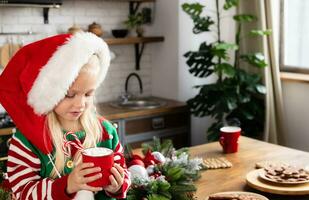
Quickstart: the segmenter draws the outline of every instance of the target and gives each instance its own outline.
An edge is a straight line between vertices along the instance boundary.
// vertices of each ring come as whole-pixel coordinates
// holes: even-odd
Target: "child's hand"
[[[115,166],[111,168],[111,171],[112,175],[110,175],[109,179],[111,183],[112,184],[104,188],[105,191],[112,193],[117,193],[119,191],[123,184],[124,180],[124,170],[120,165],[115,163],[114,165]]]
[[[100,173],[94,175],[89,177],[83,177],[86,175],[93,173],[100,172],[102,168],[98,167],[92,167],[95,165],[92,163],[79,163],[69,175],[68,178],[66,191],[69,195],[70,194],[77,192],[81,190],[87,190],[95,192],[102,190],[102,188],[100,187],[92,187],[87,185],[87,183],[94,181],[102,177],[102,174]]]

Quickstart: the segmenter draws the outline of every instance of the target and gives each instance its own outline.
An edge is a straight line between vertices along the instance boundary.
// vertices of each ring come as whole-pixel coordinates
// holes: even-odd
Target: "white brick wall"
[[[59,9],[50,9],[49,14],[49,24],[43,24],[43,13],[42,8],[22,8],[0,7],[0,32],[21,32],[32,31],[38,34],[33,35],[17,36],[6,36],[0,35],[0,45],[4,44],[7,40],[10,37],[16,42],[22,42],[26,44],[45,37],[64,32],[75,23],[85,30],[93,22],[99,23],[105,32],[104,37],[111,37],[111,29],[123,27],[122,22],[127,18],[129,7],[128,2],[107,2],[100,0],[64,0],[63,6]],[[98,102],[103,102],[117,99],[120,94],[124,92],[125,84],[125,80],[129,73],[135,72],[135,58],[133,45],[123,45],[119,46],[110,46],[110,49],[117,55],[116,59],[112,61],[106,80],[98,90],[96,98]],[[152,67],[151,56],[152,52],[151,45],[146,45],[141,62],[141,70],[136,72],[141,76],[144,88],[143,96],[147,96],[151,95],[151,73]],[[133,76],[129,84],[129,91],[135,94],[139,93],[138,81]],[[150,35],[150,33],[145,33]]]

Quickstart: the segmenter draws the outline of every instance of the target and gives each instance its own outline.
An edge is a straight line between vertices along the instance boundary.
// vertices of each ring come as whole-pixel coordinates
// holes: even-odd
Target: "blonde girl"
[[[125,198],[130,182],[123,158],[116,160],[109,177],[111,184],[105,187],[93,187],[86,184],[103,177],[100,167],[94,167],[93,163],[83,163],[81,157],[81,149],[98,146],[109,148],[116,152],[122,152],[123,150],[118,138],[117,132],[110,122],[96,114],[93,100],[96,89],[105,78],[110,60],[108,47],[104,41],[91,33],[79,33],[75,35],[64,34],[51,37],[32,43],[22,48],[12,59],[0,77],[0,102],[12,118],[19,130],[12,137],[8,158],[7,168],[10,184],[17,199],[84,199],[80,192],[85,191],[96,199],[106,199]]]

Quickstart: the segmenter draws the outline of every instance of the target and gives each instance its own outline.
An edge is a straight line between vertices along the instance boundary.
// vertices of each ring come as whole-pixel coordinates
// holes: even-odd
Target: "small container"
[[[68,33],[73,34],[74,34],[78,32],[82,32],[83,30],[78,26],[74,24],[73,26],[68,29]]]
[[[116,38],[122,38],[126,37],[128,33],[128,29],[113,29],[112,31],[112,35]]]
[[[88,26],[88,31],[91,32],[100,37],[101,36],[103,35],[103,31],[101,27],[102,26],[98,24],[94,22]]]

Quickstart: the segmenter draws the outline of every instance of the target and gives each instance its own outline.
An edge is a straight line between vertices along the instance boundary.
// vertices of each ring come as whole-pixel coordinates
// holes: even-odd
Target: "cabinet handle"
[[[160,129],[165,128],[165,124],[164,119],[163,117],[155,117],[157,118],[153,118],[152,121],[152,128],[155,129]]]

